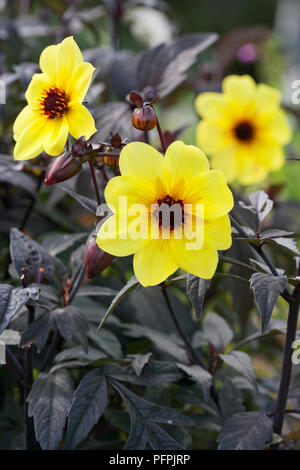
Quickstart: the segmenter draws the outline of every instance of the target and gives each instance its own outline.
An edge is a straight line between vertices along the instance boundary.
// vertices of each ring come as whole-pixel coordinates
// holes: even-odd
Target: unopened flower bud
[[[61,182],[67,180],[71,178],[81,171],[82,166],[78,159],[72,156],[69,152],[65,152],[60,156],[55,158],[48,171],[44,183],[46,185],[50,185]]]
[[[153,108],[149,105],[144,105],[143,108],[137,108],[133,111],[132,118],[132,123],[135,128],[141,130],[149,130],[153,129],[156,125],[157,123],[157,119],[156,114]]]
[[[111,156],[104,156],[103,159],[104,164],[113,168],[119,168],[119,155],[113,155]]]
[[[113,262],[114,256],[107,253],[98,247],[96,240],[94,236],[88,241],[85,254],[85,269],[87,277],[91,279],[101,272]]]

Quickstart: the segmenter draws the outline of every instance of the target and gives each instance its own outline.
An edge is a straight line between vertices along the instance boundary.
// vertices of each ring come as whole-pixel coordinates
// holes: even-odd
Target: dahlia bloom
[[[211,166],[222,171],[228,182],[236,181],[244,185],[261,182],[269,172],[280,169],[284,163],[284,155],[283,146],[291,140],[291,130],[284,112],[280,107],[281,96],[279,91],[264,84],[257,85],[249,75],[240,76],[230,75],[223,80],[223,93],[208,92],[202,93],[196,98],[195,106],[197,111],[202,118],[196,129],[196,135],[197,145],[211,157]]]
[[[69,133],[76,139],[84,135],[87,140],[96,132],[94,120],[89,111],[82,104],[91,81],[92,75],[95,69],[90,63],[84,62],[80,49],[72,37],[68,37],[58,44],[49,46],[42,52],[40,59],[40,66],[42,73],[34,74],[25,95],[28,104],[20,113],[16,119],[13,130],[16,143],[14,150],[14,159],[19,160],[25,160],[34,158],[44,150],[48,154],[53,156],[58,155],[63,151]]]
[[[105,188],[105,199],[113,214],[102,225],[97,236],[97,243],[102,250],[115,256],[126,256],[134,254],[133,266],[136,277],[143,286],[158,285],[179,268],[203,278],[213,278],[218,262],[218,250],[228,249],[231,245],[231,230],[228,212],[233,208],[233,198],[222,173],[217,170],[210,170],[208,161],[203,152],[194,146],[186,145],[178,140],[169,146],[165,156],[149,145],[138,142],[129,143],[122,149],[119,162],[121,175],[111,179]],[[162,207],[169,209],[169,217],[164,218]]]

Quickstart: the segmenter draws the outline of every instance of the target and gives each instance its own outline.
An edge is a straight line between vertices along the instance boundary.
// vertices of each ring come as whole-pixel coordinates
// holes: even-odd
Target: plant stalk
[[[194,349],[186,335],[179,322],[173,308],[167,291],[166,287],[163,282],[160,286],[162,293],[164,297],[165,301],[174,324],[180,336],[184,342],[186,346],[189,353],[191,359],[194,364],[198,365],[206,370],[205,366]],[[210,390],[210,394],[216,405],[219,409],[219,404],[218,395],[217,391],[214,385],[212,383]]]
[[[156,126],[160,140],[163,152],[166,153],[167,148],[164,140],[163,135],[159,121],[157,115],[156,111],[155,110],[156,116],[157,123],[156,121]],[[154,107],[153,108],[154,110]]]
[[[42,363],[40,370],[40,372],[42,372],[47,369],[48,366],[51,362],[55,352],[58,343],[60,338],[60,334],[59,333],[57,329],[53,336],[47,352]],[[73,284],[69,297],[69,304],[71,304],[82,282],[85,273],[85,269],[84,265],[83,265],[78,273],[78,274]]]
[[[33,375],[32,352],[32,347],[28,347],[25,352],[25,385],[24,402],[25,424],[25,444],[27,450],[32,450],[37,447],[37,443],[35,437],[33,418],[28,416],[28,405],[27,398],[30,392],[33,382]],[[28,305],[28,326],[34,321],[35,313],[35,308]]]
[[[91,174],[94,187],[97,201],[98,205],[101,205],[101,199],[98,185],[94,168],[92,163],[91,160],[88,160],[89,165]]]
[[[29,206],[28,206],[18,230],[23,231],[26,226],[29,219],[31,215],[35,205],[36,201],[36,199],[32,197]],[[36,189],[38,193],[39,191],[45,176],[45,171],[42,171],[37,184],[37,185]]]
[[[174,310],[171,304],[171,302],[166,288],[164,284],[161,284],[161,289],[167,306],[174,324],[180,336],[184,342],[191,358],[194,363],[200,365],[201,367],[205,367],[204,366],[201,360],[192,346],[190,342],[180,324],[177,318]]]
[[[294,300],[290,302],[288,319],[286,336],[282,368],[279,390],[274,414],[273,427],[274,433],[281,434],[285,413],[291,376],[292,364],[292,356],[293,352],[292,345],[295,339],[296,335],[300,301],[300,291],[295,288],[293,294]],[[279,444],[274,444],[271,449],[279,449]]]

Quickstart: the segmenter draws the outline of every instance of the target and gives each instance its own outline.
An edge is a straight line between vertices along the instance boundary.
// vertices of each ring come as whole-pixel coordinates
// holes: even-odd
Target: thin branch
[[[249,265],[245,263],[230,257],[225,256],[221,255],[220,258],[222,261],[230,264],[242,267],[249,270],[250,271],[255,272],[253,273],[257,272],[256,269]]]
[[[22,385],[25,385],[24,378],[24,373],[23,368],[16,356],[13,353],[9,348],[10,347],[6,346],[6,357],[7,363],[8,365],[15,374],[19,381]]]
[[[156,126],[159,136],[163,152],[166,153],[167,148],[164,140],[161,128],[157,115],[156,111],[155,110],[153,106],[153,108],[156,114],[156,118],[157,122],[156,121]]]
[[[88,160],[89,165],[91,174],[94,187],[97,201],[98,205],[101,205],[101,198],[98,185],[94,168],[92,163],[91,160]]]
[[[100,170],[102,174],[104,180],[106,184],[108,183],[110,179],[109,176],[108,176],[105,168],[104,165],[101,165]]]
[[[300,292],[295,288],[293,293],[294,301],[290,303],[285,343],[283,360],[281,377],[277,401],[274,414],[273,429],[274,433],[281,434],[285,413],[291,376],[292,364],[292,356],[293,352],[292,343],[294,342],[296,335],[300,301]],[[279,445],[277,444],[271,447],[273,449],[278,449]]]
[[[96,155],[100,157],[106,157],[104,156],[113,157],[120,157],[120,153],[112,152],[96,152]],[[93,152],[95,152],[94,149]]]
[[[77,277],[74,282],[70,293],[69,300],[69,304],[71,304],[81,284],[85,274],[85,267],[86,266],[82,265]]]
[[[206,370],[205,366],[194,349],[186,335],[179,322],[176,315],[171,303],[166,287],[164,283],[160,284],[161,290],[163,295],[170,314],[174,324],[180,336],[184,342],[186,346],[190,356],[194,364],[196,364],[200,366]],[[210,388],[210,394],[216,405],[219,409],[218,393],[213,383]]]
[[[45,371],[49,363],[51,362],[54,355],[57,344],[60,336],[58,331],[57,329],[53,335],[50,345],[46,354],[44,358],[41,366],[40,371],[41,372]]]
[[[238,280],[245,282],[249,284],[249,279],[245,278],[241,276],[236,275],[229,273],[215,272],[214,277],[216,278],[220,277],[219,278],[227,277]]]
[[[19,231],[23,231],[30,217],[36,203],[36,199],[33,197],[32,196],[31,201],[25,213],[22,221],[19,227]],[[36,189],[37,192],[39,192],[41,186],[45,176],[45,171],[42,171],[41,175],[40,175]]]
[[[47,368],[53,357],[60,337],[58,330],[57,329],[53,336],[47,352],[42,363],[40,370],[40,372],[42,372],[47,369]],[[81,284],[85,273],[85,269],[84,265],[83,265],[78,273],[78,274],[73,284],[69,297],[69,304],[71,304],[74,299],[79,288]]]
[[[300,410],[294,409],[286,409],[285,412],[287,414],[291,413],[292,414],[300,414]]]
[[[191,358],[194,363],[199,365],[204,368],[206,368],[205,367],[201,360],[194,349],[186,335],[179,322],[177,318],[174,310],[171,303],[165,284],[161,284],[160,287],[170,314],[174,324],[180,336],[184,342],[186,346]]]

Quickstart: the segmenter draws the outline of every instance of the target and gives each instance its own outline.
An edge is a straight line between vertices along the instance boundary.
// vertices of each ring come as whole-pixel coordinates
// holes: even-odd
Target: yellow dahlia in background
[[[237,181],[245,185],[256,183],[262,181],[270,171],[280,169],[284,163],[284,155],[283,146],[291,140],[291,130],[284,112],[280,107],[281,95],[279,91],[264,84],[257,85],[249,75],[240,76],[230,75],[223,80],[223,93],[207,92],[200,94],[195,101],[196,109],[202,119],[197,127],[196,134],[197,145],[211,157],[211,164],[213,168],[220,169],[224,174],[228,182]]]
[[[84,98],[87,92],[95,68],[89,62],[84,62],[80,49],[72,37],[68,37],[58,44],[49,46],[42,52],[40,59],[40,66],[42,73],[34,74],[25,94],[28,105],[20,112],[14,124],[14,138],[16,142],[14,150],[14,158],[18,160],[25,160],[34,158],[44,150],[48,155],[58,155],[63,151],[69,132],[75,139],[84,136],[87,140],[96,130],[94,120],[90,113],[82,104]]]
[[[121,175],[111,179],[105,188],[105,198],[108,205],[114,213],[103,224],[98,232],[97,243],[102,250],[116,256],[125,256],[134,254],[133,266],[136,277],[143,286],[158,285],[179,268],[200,277],[208,279],[213,277],[218,263],[218,250],[228,249],[231,245],[231,230],[228,212],[233,208],[233,198],[222,173],[217,170],[210,170],[208,161],[204,153],[196,147],[177,141],[169,146],[165,156],[149,145],[137,142],[127,144],[122,150],[119,163]],[[164,226],[156,207],[165,204],[170,208],[177,203],[182,207],[189,205],[190,217],[186,214],[178,219],[171,219],[170,228],[170,236],[167,240],[162,237]],[[129,231],[130,223],[124,228],[123,223],[125,219],[131,222],[134,218],[131,209],[136,204],[140,205],[142,220],[146,223],[141,223],[139,236],[135,236]],[[198,225],[203,231],[203,237],[200,241],[192,238]],[[157,219],[157,231],[153,234],[148,223],[150,218]],[[199,205],[204,207],[203,217],[193,210]],[[186,249],[191,240],[195,243],[192,249]],[[178,234],[184,228],[182,238],[177,238]],[[127,204],[122,203],[125,195]]]

